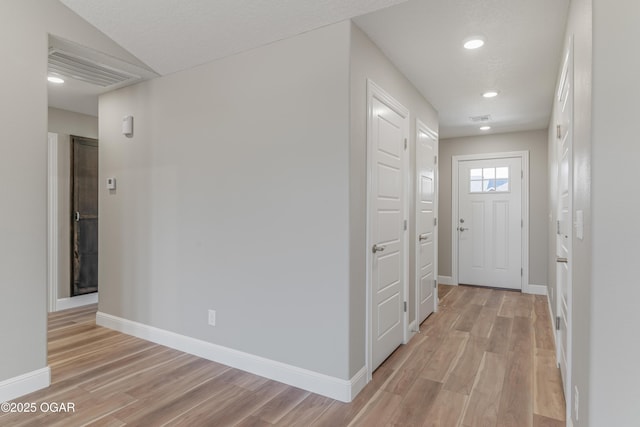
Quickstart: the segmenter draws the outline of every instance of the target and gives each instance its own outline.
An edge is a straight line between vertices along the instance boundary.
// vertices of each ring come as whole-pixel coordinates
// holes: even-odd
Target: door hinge
[[[79,222],[80,220],[80,214],[77,210],[74,214],[74,220],[75,222]]]
[[[557,125],[556,127],[557,135],[557,139],[561,139],[561,125]]]
[[[438,156],[436,156],[438,155],[434,156],[434,164],[437,165],[438,160]]]
[[[556,316],[556,330],[560,330],[560,316]]]
[[[407,141],[407,138],[404,138],[404,148],[406,151],[408,143]]]
[[[407,220],[404,220],[403,226],[405,231],[407,230]]]
[[[521,278],[523,275],[523,268],[521,268]]]
[[[407,312],[407,303],[408,302],[404,301],[403,308],[404,308],[404,312]]]
[[[524,224],[523,219],[521,219],[521,228],[523,228]]]
[[[438,222],[437,218],[434,218],[434,226],[437,226]]]
[[[524,177],[524,171],[521,170],[521,179],[525,178]]]
[[[437,279],[434,279],[434,289],[437,289]]]
[[[556,234],[560,235],[561,234],[560,229],[560,220],[558,220],[556,221],[557,229]]]

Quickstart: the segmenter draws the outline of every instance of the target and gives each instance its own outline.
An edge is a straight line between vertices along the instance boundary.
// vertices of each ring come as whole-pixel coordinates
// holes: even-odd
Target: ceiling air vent
[[[48,65],[49,72],[65,76],[105,88],[116,85],[120,86],[140,80],[140,76],[109,66],[94,61],[77,55],[54,48],[49,50]]]
[[[483,115],[479,116],[474,116],[470,117],[470,120],[475,123],[478,123],[487,122],[490,120],[491,116],[489,115]]]

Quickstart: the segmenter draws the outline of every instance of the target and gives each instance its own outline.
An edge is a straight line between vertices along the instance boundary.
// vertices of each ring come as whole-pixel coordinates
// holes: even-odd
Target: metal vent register
[[[141,79],[140,76],[109,66],[54,48],[49,50],[48,61],[48,66],[49,72],[69,77],[102,87],[108,87],[128,82],[132,83]]]

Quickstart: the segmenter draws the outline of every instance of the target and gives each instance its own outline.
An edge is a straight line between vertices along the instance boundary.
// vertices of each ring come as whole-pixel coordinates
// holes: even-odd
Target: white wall
[[[107,38],[56,1],[26,0],[3,0],[0,4],[0,56],[12,59],[4,61],[0,89],[0,122],[4,137],[0,145],[0,196],[4,208],[0,210],[0,311],[3,321],[0,325],[0,340],[2,347],[0,354],[0,381],[46,367],[46,257],[47,229],[47,84],[46,80],[48,32],[92,47],[127,60],[129,55]]]
[[[635,0],[621,0],[617,1],[593,0],[593,108],[591,160],[592,170],[591,191],[592,221],[591,306],[591,344],[585,352],[591,354],[588,426],[640,426],[639,386],[640,382],[640,342],[638,328],[640,324],[638,259],[640,254],[640,198],[636,179],[640,154],[637,123],[638,103],[640,96],[640,58],[636,43],[640,36],[640,3]],[[588,165],[579,160],[578,169],[588,169]],[[575,357],[582,357],[585,353],[579,352]]]
[[[70,136],[72,135],[98,139],[98,117],[82,114],[60,109],[48,107],[48,132],[58,133],[58,151],[57,155],[58,161],[58,237],[58,298],[66,298],[70,296],[70,256],[71,252],[70,241],[70,220],[71,216],[70,205]]]
[[[349,137],[348,22],[343,22],[194,68],[100,96],[100,296],[99,311],[338,378],[348,380],[349,246]],[[121,117],[134,115],[134,137],[129,139],[121,135]],[[105,189],[105,177],[116,177],[118,189],[111,193]],[[217,327],[207,325],[207,309],[217,310]]]
[[[351,128],[350,169],[350,263],[351,267],[350,276],[350,340],[351,344],[350,371],[352,375],[364,365],[365,355],[366,265],[366,188],[367,165],[366,160],[367,79],[371,79],[403,105],[410,110],[410,137],[411,177],[415,172],[415,151],[416,117],[433,130],[438,131],[438,115],[433,107],[386,57],[378,47],[356,25],[352,23],[351,38]],[[414,245],[410,245],[409,310],[410,323],[415,319],[415,290]],[[408,236],[415,235],[413,224],[415,201],[412,197],[411,201]]]
[[[451,222],[452,162],[452,157],[456,155],[463,155],[487,153],[517,151],[529,151],[529,199],[529,284],[538,285],[547,285],[547,205],[548,201],[547,170],[547,130],[531,131],[446,139],[440,141],[440,181],[439,190],[440,194],[439,215],[439,276],[452,276]]]

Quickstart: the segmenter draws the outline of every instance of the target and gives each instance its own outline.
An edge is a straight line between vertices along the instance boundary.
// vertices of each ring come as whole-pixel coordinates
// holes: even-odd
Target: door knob
[[[419,241],[424,241],[428,240],[428,234],[424,233],[419,235]]]
[[[372,248],[372,251],[375,255],[375,253],[384,251],[385,247],[384,246],[380,246],[376,244],[374,244]]]
[[[470,228],[460,227],[459,226],[459,230],[462,232],[467,230]]]

